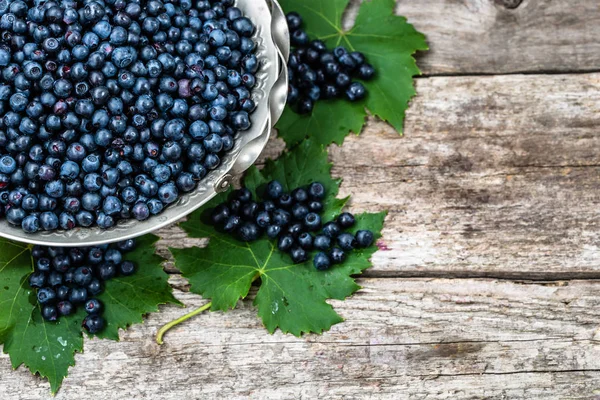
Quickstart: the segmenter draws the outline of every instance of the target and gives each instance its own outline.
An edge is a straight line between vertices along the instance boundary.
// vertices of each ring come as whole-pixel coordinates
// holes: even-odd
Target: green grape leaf
[[[0,343],[5,353],[9,354],[13,368],[24,365],[32,372],[48,379],[52,393],[56,393],[67,374],[69,367],[75,364],[74,353],[83,351],[83,339],[81,323],[86,314],[83,309],[70,316],[61,318],[55,323],[45,321],[42,317],[40,308],[35,297],[35,291],[29,287],[28,278],[33,269],[30,246],[7,240],[0,239]],[[136,262],[138,266],[137,274],[127,277],[119,277],[106,283],[105,291],[98,297],[105,305],[104,317],[107,322],[107,328],[96,336],[118,340],[118,329],[141,322],[143,314],[158,310],[158,304],[179,303],[172,295],[172,290],[167,281],[168,276],[162,269],[162,258],[154,254],[154,244],[158,238],[152,235],[147,235],[139,239],[136,250],[126,254],[125,258]]]
[[[260,279],[260,287],[254,303],[265,326],[271,334],[278,328],[285,333],[291,333],[297,336],[311,332],[320,333],[343,320],[325,300],[330,299],[344,299],[360,288],[351,276],[357,274],[370,267],[369,257],[377,250],[376,246],[352,252],[345,263],[323,272],[315,270],[311,260],[295,266],[288,255],[279,251],[274,242],[265,237],[251,243],[240,242],[228,235],[219,232],[203,222],[202,211],[198,211],[180,226],[192,237],[210,237],[209,245],[205,248],[171,249],[176,261],[176,265],[191,284],[191,291],[211,300],[211,310],[227,310],[235,307],[238,301],[246,297],[253,282]],[[255,167],[250,170],[244,182],[251,191],[261,193],[261,187],[270,180],[277,179],[289,190],[316,181],[323,183],[328,191],[323,216],[326,222],[340,213],[347,199],[336,199],[340,181],[331,178],[327,154],[320,145],[306,141],[276,161],[268,161],[266,167],[260,171]],[[371,229],[379,237],[385,213],[358,215],[355,229]],[[225,200],[228,194],[222,194],[210,202],[207,207],[213,207]]]
[[[362,3],[354,25],[350,30],[346,31],[342,28],[342,17],[350,0],[281,0],[280,2],[286,13],[294,11],[300,13],[304,19],[306,32],[313,38],[321,39],[331,48],[342,45],[351,51],[361,51],[377,71],[375,79],[364,83],[369,93],[364,102],[354,103],[344,100],[318,101],[311,115],[298,115],[288,107],[277,125],[281,137],[291,146],[308,137],[324,145],[334,143],[341,144],[350,131],[360,134],[368,112],[390,123],[398,132],[402,132],[405,114],[409,101],[416,94],[413,83],[413,76],[421,74],[412,55],[417,51],[428,49],[425,37],[402,17],[393,15],[395,0],[367,0]]]

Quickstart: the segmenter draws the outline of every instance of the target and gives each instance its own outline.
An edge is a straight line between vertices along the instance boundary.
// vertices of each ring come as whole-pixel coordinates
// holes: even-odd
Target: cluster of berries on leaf
[[[232,192],[228,200],[208,211],[208,222],[221,231],[232,234],[238,239],[245,242],[256,241],[266,234],[271,240],[277,240],[277,249],[288,254],[295,264],[306,263],[313,252],[313,264],[317,270],[328,270],[332,265],[343,263],[349,252],[356,248],[365,248],[373,245],[374,237],[372,231],[360,230],[354,234],[346,231],[355,225],[354,215],[346,212],[339,215],[337,219],[323,224],[321,216],[323,210],[326,193],[324,185],[316,181],[305,187],[298,187],[287,193],[281,183],[275,180],[266,185],[264,201],[256,202],[250,190],[243,188]]]
[[[375,73],[374,67],[368,63],[363,53],[355,51],[348,51],[344,46],[339,46],[330,51],[322,40],[310,40],[306,32],[302,29],[303,25],[302,17],[298,13],[292,12],[287,15],[287,21],[290,32],[293,49],[288,62],[289,76],[289,83],[288,102],[298,114],[306,114],[311,113],[317,101],[323,99],[345,98],[351,101],[357,101],[366,97],[367,91],[363,84],[352,79],[368,81],[374,77]]]
[[[62,316],[67,316],[75,313],[78,307],[83,307],[87,314],[81,325],[90,333],[97,333],[105,327],[105,321],[101,315],[104,310],[104,306],[96,297],[103,292],[105,282],[117,276],[129,276],[135,273],[137,267],[133,262],[123,259],[123,253],[131,251],[135,248],[135,241],[130,239],[110,246],[106,245],[89,248],[71,248],[36,246],[32,250],[35,270],[29,277],[29,283],[31,287],[37,289],[36,297],[41,309],[42,316],[45,320],[53,322],[58,320]]]

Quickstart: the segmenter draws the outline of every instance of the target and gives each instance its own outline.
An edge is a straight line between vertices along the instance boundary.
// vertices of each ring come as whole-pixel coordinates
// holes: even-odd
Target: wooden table
[[[593,399],[600,395],[600,196],[600,73],[600,5],[597,0],[436,0],[418,1],[400,0],[396,9],[427,35],[432,51],[418,56],[424,75],[417,80],[418,95],[408,114],[404,138],[384,123],[372,119],[361,136],[348,138],[343,146],[330,148],[335,175],[344,178],[341,195],[353,195],[351,210],[390,210],[383,236],[388,249],[373,256],[374,267],[358,280],[364,289],[345,302],[331,302],[347,320],[322,336],[310,335],[300,339],[278,333],[270,335],[263,329],[250,300],[241,302],[235,312],[205,314],[170,331],[162,348],[153,343],[159,326],[185,312],[169,306],[123,334],[121,343],[89,340],[56,399],[318,399],[323,398],[356,399]],[[7,356],[1,356],[0,399],[49,399],[49,385],[23,369],[11,373]],[[162,231],[161,254],[167,254],[166,245],[195,245],[175,227]],[[176,296],[191,308],[203,304],[203,299],[186,291],[185,281],[173,273]],[[273,139],[267,153],[274,156],[283,148],[280,140]]]

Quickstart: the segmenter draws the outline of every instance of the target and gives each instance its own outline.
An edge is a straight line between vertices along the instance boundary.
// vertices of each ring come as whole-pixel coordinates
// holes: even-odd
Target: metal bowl
[[[207,175],[193,192],[183,195],[160,214],[145,221],[123,220],[110,229],[90,228],[76,228],[68,231],[40,232],[33,234],[26,233],[19,227],[12,226],[4,219],[0,220],[0,236],[14,240],[38,245],[71,247],[78,246],[90,246],[110,243],[140,236],[175,222],[204,205],[217,194],[228,189],[234,176],[242,173],[254,163],[266,145],[273,127],[283,112],[287,95],[287,60],[289,56],[289,34],[284,13],[276,0],[237,0],[236,4],[258,27],[254,38],[258,45],[257,54],[261,66],[257,76],[257,85],[251,94],[258,107],[251,115],[252,126],[250,130],[237,134],[234,148],[222,158],[221,165]]]

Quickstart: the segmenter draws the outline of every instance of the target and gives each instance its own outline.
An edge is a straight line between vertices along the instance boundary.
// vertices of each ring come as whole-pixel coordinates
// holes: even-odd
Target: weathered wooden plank
[[[145,325],[138,325],[122,335],[121,343],[94,340],[86,342],[85,354],[77,356],[77,362],[56,399],[88,398],[102,392],[102,399],[151,399],[249,398],[258,399],[293,398],[397,399],[402,398],[496,398],[529,399],[588,398],[596,390],[600,374],[600,354],[598,326],[600,319],[600,282],[588,281],[554,282],[544,285],[485,280],[362,279],[363,290],[350,300],[332,303],[347,320],[322,336],[310,335],[300,339],[279,334],[269,335],[262,327],[249,300],[240,303],[237,309],[226,314],[210,313],[191,320],[169,333],[162,348],[153,343],[153,335],[161,324],[184,313],[179,307],[165,307],[160,314],[151,315]],[[48,385],[22,369],[10,373],[7,356],[1,356],[0,390],[4,399],[48,399]],[[204,303],[198,296],[178,291],[176,295],[191,308]],[[176,286],[184,285],[179,277],[172,280]]]
[[[349,137],[342,147],[332,146],[330,150],[335,175],[344,179],[340,195],[352,195],[351,210],[390,211],[384,230],[384,249],[374,256],[374,268],[367,272],[367,276],[425,276],[496,277],[522,279],[600,278],[599,254],[600,192],[600,112],[600,74],[581,75],[473,77],[420,79],[418,83],[419,94],[408,114],[405,137],[400,137],[385,123],[370,121],[363,135]],[[189,245],[175,229],[161,231],[165,245]],[[281,149],[281,142],[273,140],[266,151],[267,155],[276,155]]]
[[[427,36],[431,51],[417,55],[419,66],[425,74],[494,74],[522,72],[554,72],[597,71],[600,64],[600,42],[596,39],[600,34],[600,6],[596,0],[561,1],[543,0],[466,0],[462,1],[446,0],[412,1],[398,0],[396,12],[404,16]],[[520,4],[515,8],[508,8],[505,4]]]

